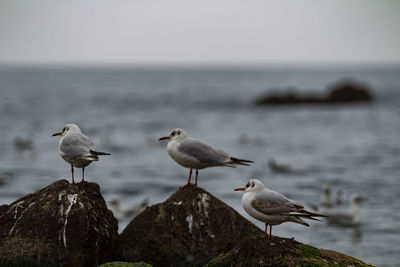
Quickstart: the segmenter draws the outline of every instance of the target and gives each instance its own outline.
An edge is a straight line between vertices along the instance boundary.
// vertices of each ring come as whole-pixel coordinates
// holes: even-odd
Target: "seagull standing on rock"
[[[263,183],[256,179],[251,179],[246,184],[244,188],[236,188],[235,191],[244,191],[242,199],[242,206],[248,214],[256,219],[265,223],[265,230],[264,234],[266,239],[272,239],[272,225],[278,225],[284,222],[293,222],[308,226],[310,225],[302,220],[302,218],[321,221],[313,217],[328,217],[324,215],[310,212],[305,210],[303,205],[287,198],[279,192],[273,191],[265,187]],[[268,224],[270,229],[269,238],[268,235],[267,230]]]
[[[99,155],[110,155],[109,153],[96,151],[94,144],[89,137],[81,133],[80,129],[77,125],[73,124],[66,124],[61,132],[54,133],[52,136],[62,136],[62,137],[59,143],[59,148],[60,156],[71,165],[72,179],[72,183],[74,183],[74,167],[78,168],[82,168],[82,182],[84,182],[84,170],[91,162],[99,160]]]
[[[197,186],[198,174],[198,170],[210,167],[220,166],[233,167],[240,165],[250,166],[250,163],[254,161],[235,158],[230,156],[229,154],[222,150],[217,150],[208,145],[201,142],[195,139],[189,137],[183,129],[177,128],[172,130],[168,136],[159,138],[159,140],[169,140],[167,147],[168,153],[177,163],[186,168],[190,169],[188,180],[187,184],[180,188],[183,188],[189,185],[191,180],[192,170],[195,169],[196,173],[195,186]]]

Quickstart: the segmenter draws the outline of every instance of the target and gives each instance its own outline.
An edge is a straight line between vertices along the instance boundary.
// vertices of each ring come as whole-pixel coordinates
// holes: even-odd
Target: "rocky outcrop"
[[[164,202],[147,208],[140,215],[133,219],[120,236],[120,251],[124,260],[132,262],[142,261],[157,266],[202,266],[218,255],[234,248],[238,242],[252,235],[263,234],[261,230],[247,220],[230,207],[204,190],[198,187],[190,186],[176,192]]]
[[[108,209],[97,184],[93,183],[86,183],[71,184],[65,180],[60,180],[40,190],[30,194],[8,205],[0,206],[0,261],[3,265],[16,266],[96,266],[105,262],[114,260],[117,255],[118,224],[116,220]]]
[[[266,240],[262,231],[227,205],[199,187],[190,186],[176,192],[169,198],[165,202],[149,207],[135,218],[131,222],[120,235],[120,250],[123,260],[130,262],[144,261],[155,266],[203,266],[207,264],[211,266],[346,266],[371,266],[356,259],[337,252],[319,249],[300,243],[294,240],[274,236],[271,242]]]
[[[373,100],[373,96],[371,92],[371,88],[366,84],[350,79],[345,79],[336,82],[330,85],[329,86],[329,93],[327,99],[328,101],[333,103],[358,102],[369,102]]]
[[[349,256],[333,251],[325,250],[302,244],[294,240],[274,236],[270,241],[265,240],[263,232],[227,205],[199,187],[190,186],[176,192],[164,202],[147,208],[129,224],[119,237],[118,246],[117,222],[107,207],[97,184],[91,183],[70,184],[65,180],[60,180],[41,190],[28,195],[9,205],[0,206],[0,266],[99,266],[105,267],[118,266],[147,267],[152,266],[246,266],[371,266]]]
[[[307,245],[298,242],[293,239],[289,239],[277,237],[273,237],[269,242],[262,236],[248,238],[237,244],[234,249],[220,255],[205,265],[209,267],[226,266],[244,267],[251,266],[285,266],[289,267],[294,266],[341,266],[368,267],[373,266],[346,255],[335,251],[320,249]]]
[[[373,101],[372,89],[367,84],[350,79],[342,79],[328,86],[328,89],[326,95],[322,95],[317,93],[301,93],[295,88],[280,89],[268,90],[268,92],[262,94],[254,99],[254,104],[259,105],[283,105],[306,104],[330,104],[341,103],[364,102],[369,102]]]

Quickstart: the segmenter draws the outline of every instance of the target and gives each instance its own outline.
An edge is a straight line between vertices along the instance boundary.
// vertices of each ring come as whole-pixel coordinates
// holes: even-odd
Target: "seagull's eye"
[[[175,131],[172,131],[171,134],[173,137],[175,135]]]
[[[64,126],[63,131],[64,132],[67,130]]]
[[[248,188],[249,187],[249,183],[247,183],[245,187]]]

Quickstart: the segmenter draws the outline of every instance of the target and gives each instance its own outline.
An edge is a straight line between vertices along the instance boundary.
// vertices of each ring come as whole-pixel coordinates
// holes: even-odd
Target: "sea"
[[[229,153],[235,157],[254,160],[254,165],[234,168],[217,167],[199,170],[199,186],[219,198],[262,229],[263,224],[250,217],[241,206],[242,192],[235,192],[233,188],[242,187],[250,177],[258,179],[268,187],[302,203],[309,208],[318,204],[323,186],[330,186],[334,192],[342,191],[346,199],[356,191],[368,200],[361,205],[361,224],[357,227],[340,227],[321,222],[310,222],[310,227],[292,223],[286,223],[273,227],[273,234],[298,240],[321,248],[337,250],[378,266],[398,266],[400,257],[400,66],[335,66],[158,66],[91,67],[51,66],[0,66],[0,205],[9,204],[21,197],[61,179],[71,180],[70,166],[58,155],[59,137],[52,137],[53,133],[60,131],[66,123],[75,123],[94,141],[97,150],[112,153],[85,168],[85,180],[98,183],[107,202],[118,202],[121,209],[128,209],[147,199],[151,205],[164,201],[181,186],[186,183],[189,171],[176,163],[169,157],[166,148],[167,142],[157,140],[177,127],[187,130],[188,135]],[[324,94],[331,84],[344,78],[350,78],[368,84],[372,89],[375,101],[371,103],[323,105],[305,105],[257,106],[253,103],[262,93],[296,88],[298,93]],[[275,172],[267,163],[272,159],[289,167],[288,172]],[[120,218],[119,231],[123,230],[132,218]],[[75,172],[76,181],[80,181],[81,172],[78,168]]]

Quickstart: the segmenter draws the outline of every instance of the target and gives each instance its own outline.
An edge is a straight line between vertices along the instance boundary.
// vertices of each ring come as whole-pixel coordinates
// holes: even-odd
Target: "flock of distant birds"
[[[343,208],[345,200],[343,192],[339,190],[334,194],[330,186],[324,186],[318,205],[309,203],[314,212],[306,210],[303,205],[296,201],[287,198],[280,193],[266,188],[262,182],[256,179],[250,179],[244,187],[236,188],[235,191],[244,191],[242,198],[242,206],[247,213],[254,218],[265,223],[265,239],[272,239],[272,226],[287,222],[293,222],[309,226],[303,219],[308,219],[320,221],[318,217],[326,218],[328,223],[346,226],[358,226],[361,222],[360,204],[367,199],[355,193],[350,196],[348,208]],[[178,128],[173,130],[166,136],[159,138],[159,140],[168,140],[167,150],[169,155],[180,165],[190,170],[187,183],[181,189],[190,185],[193,170],[195,170],[195,187],[198,183],[198,171],[205,168],[218,166],[233,167],[240,165],[249,166],[253,161],[233,157],[225,151],[216,149],[195,139],[189,137],[183,129]],[[82,168],[82,182],[84,182],[84,170],[91,162],[99,160],[99,156],[110,155],[109,153],[97,151],[89,137],[83,134],[78,126],[74,124],[66,124],[62,130],[52,135],[61,137],[59,144],[59,152],[61,157],[71,165],[72,183],[75,183],[74,176],[74,168]],[[129,209],[121,209],[118,198],[109,199],[109,204],[117,219],[135,217],[149,205],[148,197],[141,203]],[[269,159],[268,164],[272,172],[285,173],[292,171],[290,165],[286,163],[279,163],[274,159]],[[34,151],[33,138],[25,139],[18,137],[14,141],[15,147],[20,150]],[[254,140],[246,135],[241,135],[239,142],[244,143],[252,142],[259,143],[263,140]],[[11,177],[7,172],[0,175],[0,186]],[[268,235],[267,228],[270,230]]]

